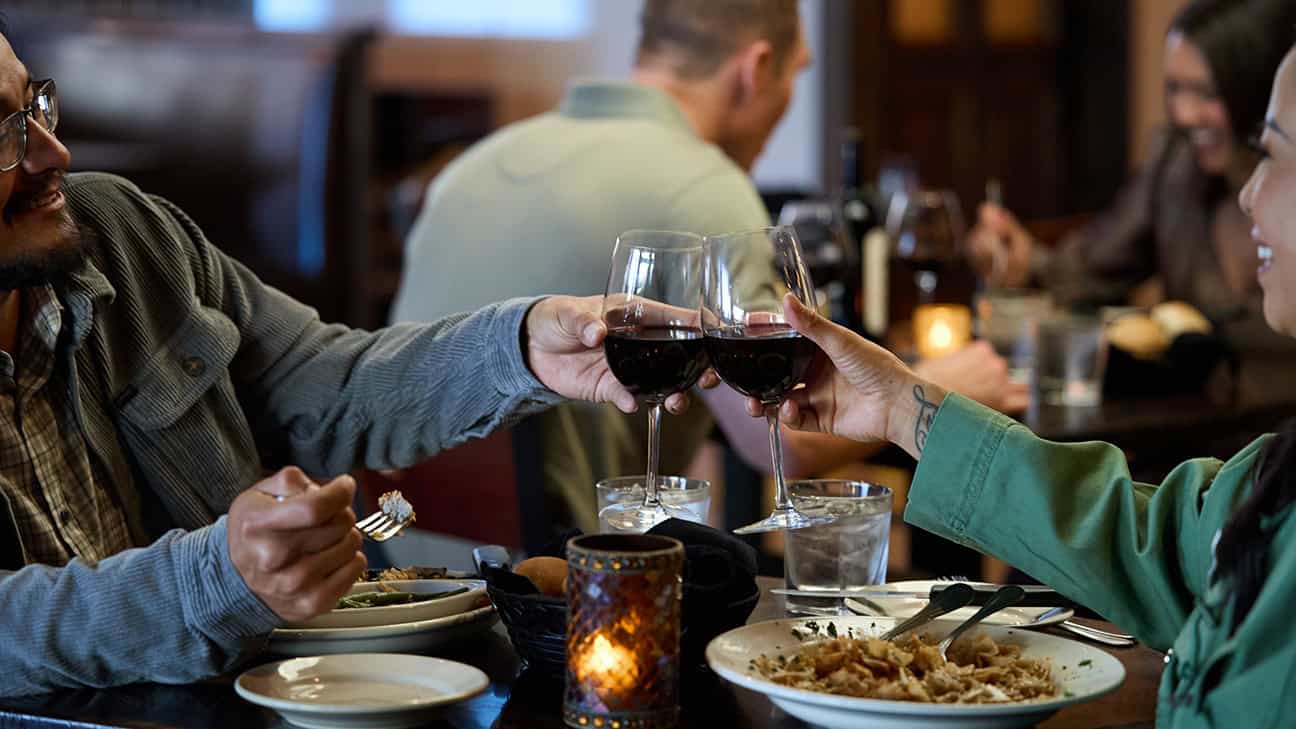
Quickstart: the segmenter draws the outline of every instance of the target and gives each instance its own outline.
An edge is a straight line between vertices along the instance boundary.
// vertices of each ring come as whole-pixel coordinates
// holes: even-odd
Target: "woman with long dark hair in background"
[[[780,413],[787,425],[868,440],[889,439],[919,459],[905,515],[909,522],[1009,562],[1128,629],[1153,648],[1170,651],[1159,691],[1157,727],[1287,727],[1296,715],[1296,621],[1292,617],[1296,583],[1296,433],[1289,428],[1258,439],[1226,462],[1203,458],[1180,464],[1160,485],[1133,483],[1122,451],[1104,443],[1057,444],[1040,439],[1021,424],[917,377],[892,355],[789,300],[783,306],[791,324],[818,344],[827,356],[813,368],[806,389],[795,391]],[[1296,52],[1291,51],[1279,69],[1257,150],[1259,162],[1239,197],[1251,225],[1245,245],[1255,254],[1265,320],[1277,333],[1296,338]]]
[[[1294,351],[1293,343],[1265,328],[1254,278],[1255,253],[1247,244],[1249,225],[1237,204],[1237,195],[1257,162],[1247,142],[1262,120],[1273,76],[1294,35],[1296,4],[1293,0],[1192,0],[1173,18],[1164,41],[1164,98],[1168,125],[1152,144],[1148,161],[1118,194],[1111,208],[1082,228],[1064,237],[1054,251],[1035,241],[1010,212],[992,202],[981,205],[978,223],[967,239],[970,261],[995,286],[1017,287],[1035,283],[1049,288],[1061,302],[1106,305],[1152,305],[1164,300],[1184,300],[1204,312],[1231,346],[1243,352]]]

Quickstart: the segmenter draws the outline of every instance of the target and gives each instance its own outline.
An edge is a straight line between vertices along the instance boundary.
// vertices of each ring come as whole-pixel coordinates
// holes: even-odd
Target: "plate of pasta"
[[[705,655],[711,668],[727,681],[765,695],[787,713],[815,725],[836,729],[896,729],[912,727],[940,727],[970,729],[1032,726],[1065,706],[1092,700],[1118,688],[1126,674],[1119,660],[1101,649],[1053,635],[999,626],[977,627],[952,646],[944,659],[935,646],[959,621],[938,621],[891,642],[878,638],[898,621],[891,618],[860,617],[793,618],[750,624],[721,635],[709,644]]]

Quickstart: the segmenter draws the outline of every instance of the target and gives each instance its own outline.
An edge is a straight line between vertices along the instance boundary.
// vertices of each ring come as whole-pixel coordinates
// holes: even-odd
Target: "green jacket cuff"
[[[1016,424],[1013,420],[956,393],[950,393],[943,402],[933,423],[911,485],[904,517],[906,521],[918,527],[964,544],[971,544],[964,535],[975,518],[990,468],[1009,428]]]

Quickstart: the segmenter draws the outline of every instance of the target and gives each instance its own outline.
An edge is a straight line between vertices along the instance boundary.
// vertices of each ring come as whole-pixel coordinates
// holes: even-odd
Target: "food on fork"
[[[408,522],[412,523],[416,521],[415,514],[413,507],[403,496],[398,489],[380,494],[378,501],[379,508],[385,515],[398,522]]]
[[[855,697],[931,703],[1003,703],[1047,699],[1059,691],[1046,661],[1022,658],[1020,647],[997,643],[985,633],[954,643],[943,659],[937,646],[911,633],[896,640],[842,636],[806,645],[790,658],[759,656],[751,666],[763,677],[782,685],[808,690]]]
[[[528,578],[542,594],[552,596],[561,597],[565,595],[565,586],[567,574],[567,564],[565,560],[554,557],[533,557],[518,564],[514,569],[515,573]]]

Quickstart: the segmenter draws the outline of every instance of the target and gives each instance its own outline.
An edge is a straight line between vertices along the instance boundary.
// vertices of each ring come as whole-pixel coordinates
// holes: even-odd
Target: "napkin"
[[[692,613],[724,608],[733,603],[747,598],[756,592],[757,556],[754,548],[732,535],[699,523],[678,519],[668,519],[649,530],[648,534],[675,538],[684,544],[686,558],[683,577],[684,589],[683,599],[686,618]]]
[[[1137,359],[1114,345],[1110,347],[1104,386],[1105,395],[1124,397],[1149,397],[1202,392],[1215,369],[1224,364],[1234,376],[1235,382],[1238,365],[1238,355],[1223,339],[1216,335],[1187,332],[1176,337],[1160,359],[1149,361]]]

